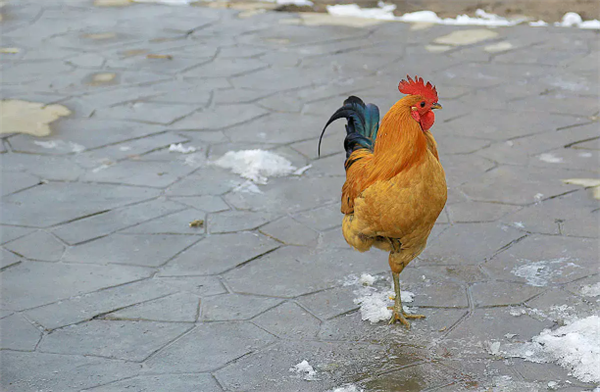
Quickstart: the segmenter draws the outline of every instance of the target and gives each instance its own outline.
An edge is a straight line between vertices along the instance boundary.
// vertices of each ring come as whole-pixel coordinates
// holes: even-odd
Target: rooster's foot
[[[403,309],[396,306],[392,306],[387,308],[392,310],[392,316],[389,321],[389,324],[393,324],[398,321],[402,324],[408,329],[410,329],[410,324],[407,319],[420,319],[425,318],[425,315],[417,314],[412,314],[406,313]]]

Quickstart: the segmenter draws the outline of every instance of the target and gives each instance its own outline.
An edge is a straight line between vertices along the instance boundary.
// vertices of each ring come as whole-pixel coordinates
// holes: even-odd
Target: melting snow
[[[393,21],[398,21],[414,23],[430,23],[450,25],[472,25],[495,26],[510,26],[515,25],[523,21],[522,19],[509,20],[494,14],[491,14],[479,9],[475,13],[477,17],[471,17],[467,15],[459,15],[455,18],[440,18],[434,11],[421,11],[410,13],[397,17],[393,13],[396,8],[395,5],[378,2],[378,8],[360,8],[357,4],[337,5],[326,6],[329,13],[334,16],[353,17],[373,19]]]
[[[581,287],[580,293],[584,296],[589,297],[595,297],[600,296],[600,282],[597,283],[593,285],[588,285]]]
[[[277,5],[288,5],[307,6],[312,6],[314,2],[307,0],[276,0]]]
[[[198,150],[195,147],[191,146],[185,146],[181,143],[177,144],[171,144],[169,147],[169,151],[172,152],[179,152],[185,154],[193,153],[194,152]]]
[[[551,278],[557,275],[561,275],[564,268],[568,266],[571,267],[577,267],[577,265],[573,263],[569,263],[565,264],[566,261],[571,260],[567,257],[563,257],[558,259],[537,261],[514,267],[511,271],[514,275],[526,279],[528,285],[540,287],[545,286]],[[553,266],[559,263],[559,266],[555,267]]]
[[[553,331],[548,329],[543,331],[530,342],[516,346],[512,345],[503,353],[513,357],[523,358],[528,361],[539,363],[547,363],[554,362],[569,370],[573,376],[584,382],[600,382],[600,346],[598,342],[600,338],[600,317],[596,315],[582,319],[574,320],[569,324]]]
[[[85,150],[85,147],[79,144],[72,142],[65,142],[61,140],[51,141],[39,141],[35,140],[34,143],[44,148],[51,149],[66,149],[71,151],[75,153],[79,153]]]
[[[358,387],[354,384],[349,384],[343,386],[337,387],[330,391],[331,392],[364,392],[364,390],[363,389]]]
[[[369,285],[359,287],[354,293],[358,297],[354,299],[354,303],[360,306],[361,320],[368,321],[373,324],[382,321],[386,321],[390,319],[393,311],[387,308],[393,304],[390,298],[394,298],[394,292],[390,289],[380,289]],[[367,283],[373,284],[377,279],[367,274],[362,274],[358,281],[354,276],[354,282],[349,284],[354,284],[358,283],[362,285]],[[401,300],[403,304],[414,302],[414,293],[407,291],[401,291]],[[408,313],[413,312],[405,307],[404,310]],[[344,285],[350,285],[346,283]]]
[[[540,154],[538,158],[542,161],[550,163],[558,163],[563,162],[563,159],[560,157],[558,157],[550,153],[542,153],[544,154]]]
[[[372,286],[374,282],[375,282],[377,278],[372,276],[372,275],[365,273],[363,273],[358,280],[359,283],[366,286]]]
[[[285,176],[294,173],[296,169],[289,160],[274,153],[257,149],[257,150],[230,151],[214,162],[215,165],[229,169],[233,172],[257,184],[266,184],[269,177],[276,177]]]
[[[309,381],[316,380],[316,372],[313,367],[309,364],[307,360],[304,360],[301,362],[289,369],[290,372],[294,372],[302,376],[302,378]]]

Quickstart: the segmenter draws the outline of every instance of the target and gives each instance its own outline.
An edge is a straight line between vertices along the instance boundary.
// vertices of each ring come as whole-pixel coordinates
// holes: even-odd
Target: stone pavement
[[[559,391],[581,391],[593,387],[569,376],[567,370],[553,364],[537,364],[490,354],[490,342],[522,342],[563,321],[554,309],[561,304],[580,318],[598,312],[597,298],[583,297],[580,287],[598,282],[598,192],[579,180],[567,185],[565,179],[598,179],[600,39],[597,31],[519,26],[497,29],[382,23],[262,11],[247,5],[244,9],[133,4],[121,7],[97,7],[87,0],[19,1],[2,6],[2,94],[5,106],[4,132],[2,142],[2,209],[1,389],[6,392],[129,391],[325,391],[351,382],[368,391],[546,390],[548,381],[557,381]],[[433,129],[448,176],[449,198],[424,254],[402,273],[403,288],[416,294],[413,303],[428,318],[413,322],[413,330],[363,321],[354,301],[356,286],[344,285],[350,275],[369,273],[382,278],[375,284],[389,285],[387,255],[377,251],[361,254],[348,248],[341,235],[338,199],[344,178],[341,122],[328,131],[321,159],[316,158],[317,138],[326,120],[350,93],[377,104],[384,113],[400,96],[396,85],[408,72],[435,82],[443,108]],[[208,163],[230,150],[270,149],[300,167],[313,164],[303,175],[273,178],[256,193],[235,191],[242,178]],[[305,359],[317,370],[316,380],[308,381],[288,370]],[[192,154],[169,152],[170,144],[196,147]],[[59,118],[45,130],[37,121]],[[189,221],[204,219],[204,227],[190,228]]]

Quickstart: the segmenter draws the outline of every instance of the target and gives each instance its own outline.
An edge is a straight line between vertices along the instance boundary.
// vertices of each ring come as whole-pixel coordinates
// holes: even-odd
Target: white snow
[[[35,144],[47,149],[65,149],[75,153],[79,153],[85,150],[85,147],[79,144],[72,142],[66,142],[61,140],[49,141],[38,141],[34,141]]]
[[[296,170],[292,173],[293,175],[300,176],[305,172],[312,167],[312,164],[309,164],[309,165],[302,167]]]
[[[592,285],[588,285],[581,287],[580,291],[581,295],[588,297],[595,297],[600,296],[600,282],[599,282]]]
[[[391,298],[394,298],[394,294],[393,290],[379,290],[378,288],[371,286],[363,286],[354,292],[358,297],[354,299],[354,303],[360,306],[361,319],[374,324],[381,321],[388,321],[392,315],[392,310],[387,307],[393,305]],[[403,304],[414,302],[414,296],[415,294],[409,291],[401,291],[401,300]],[[405,312],[411,313],[411,310],[404,308]]]
[[[242,177],[252,181],[257,184],[266,184],[269,177],[276,177],[285,176],[294,173],[296,169],[289,160],[272,152],[260,150],[229,151],[213,163],[218,166],[229,169],[234,173],[238,174]]]
[[[563,162],[563,158],[559,157],[556,156],[550,153],[542,153],[544,154],[540,154],[538,158],[542,161],[550,163],[558,163]]]
[[[600,316],[594,315],[586,318],[573,320],[572,322],[553,331],[548,329],[543,331],[530,342],[516,346],[512,346],[508,351],[502,353],[514,357],[523,358],[528,361],[539,363],[556,363],[570,371],[571,375],[584,382],[600,382],[600,346],[598,342],[600,338]]]
[[[316,372],[313,367],[309,364],[307,360],[303,360],[303,361],[297,364],[288,370],[291,372],[294,372],[301,376],[302,376],[302,378],[309,381],[316,380]]]
[[[473,18],[467,15],[459,15],[455,18],[440,18],[435,12],[426,10],[403,14],[402,16],[395,16],[394,13],[396,6],[392,4],[386,4],[380,1],[377,8],[361,8],[356,4],[340,4],[327,6],[328,13],[334,16],[347,17],[352,17],[392,21],[398,21],[412,23],[430,23],[461,26],[474,25],[493,27],[506,26],[512,26],[526,21],[526,18],[520,18],[508,19],[494,14],[488,13],[481,9],[477,9]],[[584,29],[600,29],[600,21],[596,20],[583,21],[579,14],[572,12],[568,12],[563,18],[561,22],[554,23],[558,26],[570,27],[575,26]],[[549,24],[541,20],[529,22],[529,26],[545,26]]]
[[[337,387],[330,391],[331,392],[364,392],[364,390],[363,389],[358,387],[354,384],[349,384],[343,386]]]
[[[133,2],[142,3],[153,3],[157,4],[176,5],[188,5],[197,0],[133,0]]]
[[[193,153],[194,152],[198,150],[195,147],[191,146],[185,146],[181,143],[177,144],[171,144],[169,147],[169,151],[172,152],[177,152],[185,154]]]
[[[314,3],[312,1],[306,0],[278,0],[275,2],[279,5],[288,5],[307,6],[312,6]]]
[[[490,354],[494,355],[498,355],[500,352],[500,342],[494,342],[489,344],[489,348]]]
[[[537,201],[535,202],[540,202],[544,196],[545,195],[541,193],[537,193],[534,197],[534,199]]]
[[[375,282],[377,278],[372,276],[372,275],[366,273],[362,273],[358,281],[361,284],[365,286],[372,286],[374,282]]]
[[[475,12],[476,17],[471,17],[467,15],[459,15],[455,18],[440,18],[434,11],[421,11],[410,13],[397,17],[393,13],[396,8],[394,4],[386,4],[380,1],[377,8],[360,8],[357,4],[337,5],[326,6],[329,13],[334,16],[353,17],[373,19],[414,23],[431,23],[449,25],[471,25],[494,26],[510,26],[515,25],[523,21],[523,19],[518,19],[510,20],[497,15],[488,13],[480,9]]]
[[[544,260],[533,262],[514,267],[511,271],[514,275],[526,279],[528,285],[539,287],[545,286],[551,278],[557,275],[561,275],[564,268],[567,267],[576,267],[577,265],[571,262],[565,263],[571,259],[567,257],[563,257],[555,259],[549,260]]]

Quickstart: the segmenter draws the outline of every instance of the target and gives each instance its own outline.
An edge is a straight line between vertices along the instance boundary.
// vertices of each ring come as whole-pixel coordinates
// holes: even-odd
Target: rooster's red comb
[[[433,102],[437,102],[438,98],[436,88],[428,81],[426,85],[423,79],[416,76],[414,81],[410,76],[407,75],[407,80],[402,80],[399,84],[398,88],[401,93],[409,95],[419,95],[424,97]]]

